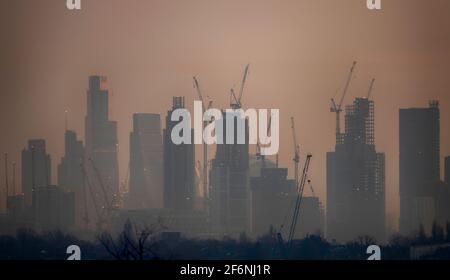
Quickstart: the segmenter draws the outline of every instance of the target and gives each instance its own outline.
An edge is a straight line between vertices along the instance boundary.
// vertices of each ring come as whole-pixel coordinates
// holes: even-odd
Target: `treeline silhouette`
[[[5,235],[0,236],[0,260],[63,260],[69,257],[65,250],[71,245],[78,245],[81,250],[81,259],[86,260],[150,260],[154,259],[173,260],[276,260],[284,259],[301,260],[365,260],[369,256],[366,252],[368,246],[378,243],[369,236],[362,236],[350,242],[342,244],[327,241],[319,234],[308,236],[300,240],[295,240],[290,244],[278,241],[275,229],[270,229],[267,234],[253,241],[244,234],[238,239],[225,238],[220,240],[188,239],[180,237],[164,237],[163,227],[154,225],[141,227],[127,221],[121,233],[113,235],[107,231],[98,234],[90,241],[79,239],[73,235],[57,231],[38,233],[29,229],[19,229],[15,236]],[[427,236],[422,228],[414,237],[392,236],[388,244],[380,246],[382,259],[399,260],[410,259],[410,253],[411,247],[423,247],[450,244],[450,227],[448,223],[445,229],[435,223],[431,235]],[[450,247],[442,246],[431,253],[421,256],[422,259],[450,259]]]

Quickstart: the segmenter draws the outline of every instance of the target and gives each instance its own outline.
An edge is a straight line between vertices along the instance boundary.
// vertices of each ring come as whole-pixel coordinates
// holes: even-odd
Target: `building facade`
[[[179,211],[192,211],[194,206],[195,197],[195,146],[192,144],[183,144],[177,145],[172,142],[171,134],[173,129],[179,122],[171,120],[171,115],[174,110],[185,108],[184,97],[174,97],[172,109],[168,113],[166,117],[166,127],[163,133],[164,137],[164,207],[168,209]]]
[[[162,140],[160,115],[156,114],[133,114],[133,131],[130,135],[130,172],[129,191],[125,200],[125,207],[128,209],[144,209],[163,208],[163,145]]]
[[[58,166],[58,186],[69,192],[73,192],[75,197],[75,220],[77,226],[83,226],[86,219],[87,196],[88,190],[86,190],[84,174],[82,170],[82,165],[84,161],[85,152],[82,141],[78,140],[75,132],[68,130],[65,133],[65,152]]]
[[[417,108],[401,109],[399,113],[400,123],[400,174],[400,234],[407,235],[417,232],[422,226],[426,233],[431,233],[431,228],[436,216],[436,208],[435,191],[440,182],[440,116],[438,102],[431,101],[428,108]]]
[[[106,88],[107,77],[97,76],[91,76],[89,79],[89,88],[87,92],[87,114],[85,118],[85,157],[84,166],[92,187],[93,198],[88,200],[96,199],[98,207],[111,207],[117,204],[117,197],[119,190],[119,181],[117,152],[118,148],[117,131],[117,123],[110,120],[110,93]],[[90,204],[90,217],[95,215],[92,204]]]
[[[249,156],[248,133],[248,121],[234,115],[227,116],[228,112],[224,112],[222,119],[216,122],[222,122],[223,132],[223,143],[226,143],[227,127],[226,123],[228,117],[233,118],[234,124],[234,144],[221,144],[217,145],[215,157],[212,161],[212,166],[210,172],[210,213],[211,229],[214,235],[226,235],[232,237],[236,237],[243,232],[250,233],[251,225],[250,216],[251,210],[250,195]],[[237,137],[237,121],[245,122],[245,144],[238,144]]]
[[[28,148],[22,151],[22,191],[25,196],[25,203],[26,207],[30,207],[32,205],[33,191],[36,187],[49,185],[51,180],[51,160],[50,156],[46,151],[46,144],[45,140],[38,139],[28,141]]]
[[[339,242],[351,241],[359,236],[368,235],[379,241],[385,241],[385,158],[383,153],[376,153],[374,137],[374,102],[365,98],[355,98],[353,105],[346,106],[345,123],[345,132],[338,136],[334,152],[327,153],[327,222],[326,235],[329,240],[335,240]]]

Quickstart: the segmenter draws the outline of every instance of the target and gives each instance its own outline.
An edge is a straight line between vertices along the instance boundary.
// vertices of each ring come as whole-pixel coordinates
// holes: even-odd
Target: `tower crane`
[[[205,203],[208,196],[208,163],[208,149],[207,144],[203,141],[202,140],[203,158],[202,178],[203,190],[205,199]],[[198,97],[202,103],[202,108],[203,112],[206,112],[206,110],[211,108],[212,106],[213,101],[211,100],[208,101],[208,108],[205,108],[204,100],[199,83],[197,77],[193,76],[194,86],[195,90],[196,89]],[[207,121],[203,121],[203,131],[204,131],[209,122]]]
[[[104,196],[105,204],[106,215],[109,220],[110,214],[111,216],[111,211],[113,208],[114,194],[112,194],[113,196],[112,200],[110,201],[109,197],[108,199],[108,194],[102,179],[99,171],[94,162],[92,158],[88,158],[91,163],[94,170],[94,172],[100,185],[102,192]]]
[[[85,213],[83,218],[83,222],[84,220],[86,227],[90,223],[87,206],[87,201],[86,184],[88,187],[89,193],[92,199],[93,204],[94,208],[97,218],[97,229],[100,230],[105,220],[99,208],[94,191],[90,183],[89,178],[85,169],[84,164],[85,163],[81,162],[80,165],[81,170],[83,174],[84,187],[85,197]]]
[[[297,192],[297,196],[299,193],[299,168],[300,154],[300,150],[299,145],[297,141],[295,126],[295,122],[293,117],[291,117],[291,125],[293,141],[294,153],[293,161],[294,161],[294,178],[295,187]],[[297,197],[295,202],[293,218],[290,229],[289,228],[288,238],[289,244],[291,241],[291,235],[293,235],[292,231],[295,231],[295,226],[293,229],[293,222],[297,212],[298,212],[295,207],[297,206],[298,202],[298,197]],[[282,231],[284,227],[284,225],[286,221],[287,215],[286,215],[284,220],[280,228],[280,230],[277,237],[281,247],[283,243]],[[309,164],[309,159],[310,157],[308,155],[307,160],[308,166]]]
[[[302,176],[300,182],[297,182],[297,197],[295,203],[294,212],[291,223],[289,231],[288,242],[288,244],[291,244],[295,234],[296,227],[298,220],[303,195],[305,184],[307,180],[307,176],[309,169],[309,167],[312,156],[311,154],[307,154],[306,161],[303,169]]]
[[[291,125],[293,141],[294,149],[294,157],[293,159],[294,163],[295,181],[296,185],[298,185],[299,177],[299,168],[300,154],[300,150],[299,145],[297,141],[295,126],[294,118],[292,116],[291,119]]]
[[[311,193],[313,197],[316,197],[314,189],[310,179],[308,179],[307,182],[310,188]]]
[[[245,88],[246,82],[248,77],[250,64],[247,64],[244,71],[243,77],[240,89],[239,94],[237,97],[234,91],[234,89],[231,89],[231,98],[235,100],[233,102],[232,100],[230,105],[232,109],[238,109],[242,108],[242,101],[243,93]]]
[[[342,106],[343,102],[348,90],[350,83],[352,79],[355,68],[355,67],[357,63],[355,60],[352,65],[348,76],[346,82],[341,98],[338,104],[337,105],[333,97],[331,100],[331,105],[330,112],[337,114],[336,115],[336,143],[337,145],[340,141],[341,130],[340,127],[340,114],[342,111]]]
[[[373,89],[375,81],[375,79],[372,79],[370,84],[367,96],[367,99],[370,99]]]

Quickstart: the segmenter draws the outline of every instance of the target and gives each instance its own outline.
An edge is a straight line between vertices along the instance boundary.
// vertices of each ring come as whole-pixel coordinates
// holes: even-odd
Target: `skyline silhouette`
[[[450,154],[450,133],[448,129],[450,117],[449,81],[446,77],[450,67],[448,31],[450,24],[445,12],[450,8],[448,2],[399,1],[383,4],[383,11],[374,15],[362,4],[334,3],[329,1],[289,2],[274,9],[270,0],[264,3],[228,1],[218,7],[203,1],[171,4],[155,1],[125,4],[118,1],[90,1],[79,14],[71,13],[49,1],[18,1],[1,2],[3,14],[1,28],[9,39],[0,48],[2,58],[0,88],[1,93],[0,128],[9,132],[0,139],[1,152],[8,152],[10,159],[20,165],[20,152],[31,137],[47,139],[48,152],[52,157],[52,181],[56,182],[56,165],[64,150],[64,111],[68,110],[68,126],[84,140],[85,92],[85,78],[92,73],[101,73],[109,76],[112,93],[112,118],[119,123],[118,131],[120,182],[125,179],[128,160],[128,145],[132,114],[138,112],[164,114],[170,106],[171,96],[184,95],[188,109],[196,97],[191,80],[192,75],[199,75],[205,93],[211,96],[218,108],[228,108],[228,89],[239,82],[242,66],[249,62],[253,64],[244,98],[245,104],[263,108],[268,106],[280,109],[281,138],[280,151],[280,166],[289,168],[289,178],[293,175],[289,116],[294,116],[298,125],[298,135],[303,157],[307,151],[316,155],[311,167],[311,176],[321,200],[325,203],[325,153],[334,147],[334,116],[329,113],[329,100],[343,84],[348,63],[356,58],[360,65],[345,102],[349,104],[356,96],[365,96],[372,76],[378,79],[372,96],[376,105],[376,149],[386,154],[386,183],[388,212],[398,221],[398,108],[425,107],[430,99],[440,100],[441,113],[441,178],[444,156]],[[235,20],[230,22],[226,11],[233,11]],[[201,149],[196,146],[196,158],[201,158]],[[173,22],[160,14],[172,14]],[[4,178],[4,171],[0,170],[0,178]],[[214,155],[212,146],[209,155]]]

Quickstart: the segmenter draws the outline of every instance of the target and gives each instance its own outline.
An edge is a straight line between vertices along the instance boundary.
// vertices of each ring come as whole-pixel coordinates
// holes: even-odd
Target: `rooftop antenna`
[[[69,130],[68,129],[68,111],[66,108],[65,113],[65,131]]]

